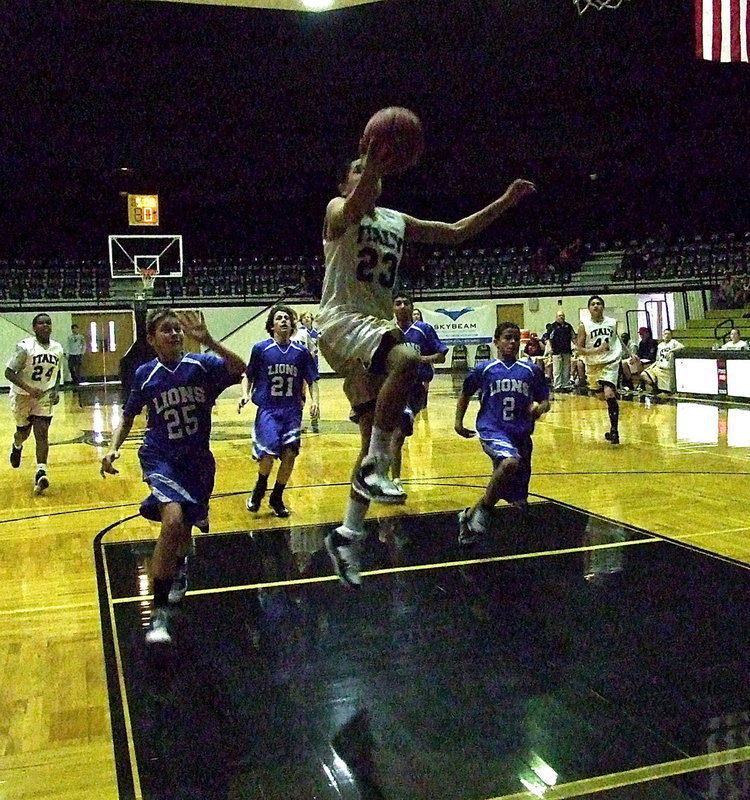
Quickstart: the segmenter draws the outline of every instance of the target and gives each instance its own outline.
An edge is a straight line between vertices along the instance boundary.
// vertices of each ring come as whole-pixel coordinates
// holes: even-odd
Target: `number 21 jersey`
[[[246,374],[252,385],[252,402],[259,406],[302,406],[303,390],[303,382],[312,383],[318,379],[318,372],[313,358],[308,349],[300,343],[292,341],[282,348],[274,339],[270,338],[254,345],[246,370]]]
[[[319,319],[332,309],[355,312],[390,320],[393,314],[392,293],[404,247],[405,223],[403,215],[399,212],[377,206],[371,214],[364,215],[359,223],[348,226],[341,236],[324,242],[326,269],[322,290]]]

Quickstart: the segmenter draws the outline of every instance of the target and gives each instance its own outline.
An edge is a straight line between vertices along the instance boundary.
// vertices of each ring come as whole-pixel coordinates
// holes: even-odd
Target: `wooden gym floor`
[[[337,379],[321,382],[322,433],[307,435],[285,500],[294,512],[289,521],[247,512],[243,504],[257,472],[249,457],[251,409],[237,416],[235,388],[224,394],[215,412],[213,445],[218,467],[210,534],[197,536],[189,594],[175,620],[175,653],[157,662],[143,647],[147,564],[157,527],[136,516],[143,490],[136,457],[137,437],[125,444],[120,476],[102,480],[97,459],[119,413],[117,389],[65,393],[51,429],[50,488],[43,498],[32,495],[33,442],[27,443],[20,470],[0,469],[0,799],[111,800],[118,798],[369,798],[450,800],[529,797],[666,798],[750,797],[748,668],[750,408],[693,402],[623,401],[620,447],[605,443],[606,407],[587,396],[558,395],[536,432],[532,508],[525,519],[498,508],[494,535],[478,550],[463,553],[456,545],[456,512],[475,500],[488,478],[489,462],[475,441],[462,440],[451,431],[457,383],[440,374],[431,389],[430,406],[405,449],[403,472],[410,499],[404,508],[376,509],[370,517],[364,589],[353,597],[332,578],[321,540],[343,511],[357,440]],[[13,425],[3,397],[0,414],[9,449]]]

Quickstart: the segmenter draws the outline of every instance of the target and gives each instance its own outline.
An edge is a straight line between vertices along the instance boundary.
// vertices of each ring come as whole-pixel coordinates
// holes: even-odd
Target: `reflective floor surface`
[[[335,579],[322,541],[329,528],[316,525],[200,536],[190,561],[190,592],[171,620],[175,643],[167,653],[154,653],[144,646],[151,541],[109,541],[106,530],[97,540],[100,602],[120,794],[162,800],[385,798],[392,800],[484,800],[503,797],[665,798],[747,798],[750,794],[748,761],[750,723],[746,650],[749,632],[750,576],[746,566],[685,547],[559,503],[537,501],[524,516],[507,507],[496,509],[494,533],[472,549],[458,547],[456,513],[423,514],[368,520],[362,591],[348,592]]]

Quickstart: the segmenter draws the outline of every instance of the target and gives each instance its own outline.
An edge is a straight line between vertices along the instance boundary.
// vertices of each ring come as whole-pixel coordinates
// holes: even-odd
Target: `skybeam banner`
[[[423,314],[424,320],[432,325],[440,338],[445,344],[450,346],[458,344],[473,345],[492,342],[496,323],[496,310],[494,304],[437,303],[430,303],[431,307],[419,306]]]

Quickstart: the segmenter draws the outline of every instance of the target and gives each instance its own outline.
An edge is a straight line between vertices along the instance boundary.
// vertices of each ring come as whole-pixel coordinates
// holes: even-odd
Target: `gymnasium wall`
[[[543,334],[546,323],[554,321],[559,307],[565,312],[567,319],[575,328],[580,317],[580,310],[585,308],[588,295],[562,297],[559,303],[556,297],[492,299],[484,298],[461,298],[453,303],[444,300],[418,302],[416,306],[429,313],[432,320],[438,309],[455,309],[488,307],[482,318],[488,330],[479,332],[490,338],[494,332],[495,306],[523,305],[523,328]],[[267,335],[264,328],[266,312],[253,322],[243,324],[262,307],[207,307],[205,315],[208,326],[213,335],[239,354],[248,355],[253,344]],[[4,366],[15,349],[16,342],[31,334],[31,321],[36,311],[0,312],[0,357]],[[612,313],[624,326],[627,310],[637,308],[642,298],[635,294],[606,295],[607,314]],[[71,311],[50,311],[53,327],[52,336],[65,346],[70,329]],[[676,320],[672,320],[672,326],[677,327],[684,323],[681,300],[676,298],[675,306]],[[294,304],[294,308],[300,313],[307,310],[317,313],[318,304]],[[473,364],[476,345],[468,345],[469,364]],[[321,356],[321,374],[333,372]],[[0,371],[0,388],[7,388],[9,384],[3,375],[4,369]],[[691,308],[698,308],[697,299],[689,297]],[[450,364],[451,357],[449,353],[446,364]]]

